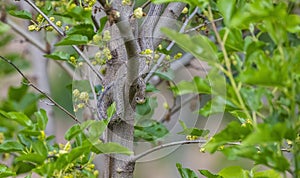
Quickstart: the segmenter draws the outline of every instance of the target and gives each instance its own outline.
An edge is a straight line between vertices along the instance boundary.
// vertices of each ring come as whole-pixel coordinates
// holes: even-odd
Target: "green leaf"
[[[199,170],[200,174],[201,174],[208,178],[223,178],[221,176],[217,175],[216,175],[212,173],[207,170]]]
[[[251,132],[253,128],[252,127],[250,124],[241,124],[237,122],[233,121],[234,122],[229,123],[226,128],[217,134],[213,136],[213,138],[205,145],[205,149],[210,152],[212,153],[216,151],[218,148],[220,146],[229,142],[239,141],[245,139]]]
[[[200,35],[191,36],[184,34],[179,33],[173,30],[172,30],[164,28],[160,30],[167,35],[166,36],[173,40],[184,50],[191,53],[193,55],[198,59],[201,60],[208,62],[208,63],[212,64],[216,63],[218,59],[217,54],[217,48],[206,36]]]
[[[102,32],[104,28],[107,21],[108,21],[108,17],[106,16],[105,16],[101,18],[100,21],[100,27],[98,32]]]
[[[152,117],[156,108],[158,107],[157,99],[155,98],[147,98],[145,103],[136,105],[136,117],[135,115],[136,120],[136,124],[137,124],[146,120],[151,120]]]
[[[8,95],[10,100],[18,101],[19,102],[26,94],[28,90],[28,85],[23,84],[18,87],[12,87],[14,86],[9,87]]]
[[[45,130],[48,122],[48,119],[46,111],[42,109],[41,109],[37,112],[35,112],[35,115],[37,120],[37,124],[39,128],[39,130]]]
[[[115,153],[129,155],[133,154],[134,153],[127,148],[117,143],[111,142],[108,143],[100,143],[93,145],[95,150],[93,151],[97,154],[108,154]]]
[[[147,141],[156,141],[164,136],[169,133],[168,129],[161,123],[156,121],[151,120],[149,121],[148,119],[148,122],[142,123],[144,125],[139,125],[134,126],[135,130],[134,131],[134,136],[136,140],[141,139],[143,139]]]
[[[289,128],[287,124],[288,123],[278,123],[274,125],[266,124],[262,123],[257,125],[257,129],[246,138],[242,143],[245,145],[251,145],[268,143],[277,142],[281,142],[284,137],[285,139],[285,136]]]
[[[54,52],[50,54],[44,55],[44,57],[56,60],[68,61],[70,59],[70,55],[71,54],[67,53],[61,51],[58,51]]]
[[[206,117],[207,117],[213,114],[219,113],[223,113],[228,110],[233,110],[238,109],[231,101],[225,100],[223,97],[217,96],[213,98],[206,103],[205,104],[199,111],[199,115],[200,114]]]
[[[4,142],[0,144],[0,152],[9,152],[22,151],[23,149],[23,145],[19,143],[20,142],[6,140],[5,142],[4,140]]]
[[[175,96],[180,95],[188,94],[190,93],[194,93],[209,94],[211,91],[211,89],[207,81],[207,80],[204,79],[200,77],[196,76],[197,77],[194,77],[192,81],[182,81],[175,86],[171,87],[171,89],[175,95]]]
[[[187,128],[182,131],[177,133],[178,134],[185,135],[189,135],[201,137],[204,137],[209,134],[209,130],[201,130],[197,128]]]
[[[159,91],[154,85],[147,83],[146,88],[146,92],[155,92]]]
[[[237,166],[230,166],[232,167],[228,167],[221,170],[218,174],[218,175],[223,177],[226,178],[248,178],[249,176],[249,172],[245,170],[244,171],[241,167]]]
[[[87,44],[88,40],[88,37],[86,36],[75,34],[76,35],[71,35],[66,37],[59,42],[54,45],[56,46],[71,45],[82,45]]]
[[[225,44],[227,51],[243,51],[244,43],[243,37],[242,35],[242,31],[238,29],[230,29],[224,28],[219,32],[222,39],[223,39],[226,32],[228,32]]]
[[[9,168],[5,165],[4,164],[0,164],[0,177],[7,177],[16,176],[16,173]]]
[[[70,128],[68,130],[65,134],[65,136],[64,136],[66,140],[70,141],[71,139],[75,137],[80,133],[81,133],[81,129],[80,125],[76,124],[77,125],[74,125]]]
[[[249,84],[253,84],[263,86],[285,86],[289,80],[288,74],[287,63],[282,63],[279,56],[276,55],[278,54],[274,54],[272,58],[266,55],[264,51],[260,50],[257,50],[251,54],[247,60],[248,61],[247,65],[243,71],[241,71],[237,79],[242,82]]]
[[[66,32],[66,33],[68,36],[76,34],[84,36],[87,36],[88,38],[88,40],[92,40],[94,35],[97,34],[94,31],[94,26],[91,24],[78,24],[80,25],[76,25],[71,28],[71,29]]]
[[[198,178],[197,174],[192,170],[187,168],[182,168],[182,165],[180,163],[176,163],[177,170],[178,170],[181,176],[181,178]]]
[[[25,19],[31,20],[32,18],[32,16],[30,12],[23,10],[19,11],[15,10],[12,10],[8,11],[9,14],[13,16]]]
[[[116,111],[116,103],[114,102],[108,107],[107,112],[107,116],[109,120],[111,119]],[[105,119],[107,118],[102,118]]]
[[[89,136],[88,134],[89,139],[99,139],[102,134],[105,130],[107,126],[106,122],[103,120],[99,121],[98,121],[91,123],[91,124],[88,130],[89,134]]]
[[[32,121],[23,113],[19,112],[11,112],[7,113],[10,118],[11,119],[17,122],[23,126],[30,127],[34,126],[33,125]]]
[[[217,6],[224,19],[224,24],[228,26],[230,23],[231,18],[235,11],[236,0],[220,0],[217,2]]]
[[[166,70],[168,71],[163,71],[160,69],[158,69],[158,70],[153,73],[158,76],[162,79],[169,81],[173,81],[175,77],[174,71],[170,68],[171,69]]]
[[[70,151],[71,152],[67,154],[67,158],[66,158],[68,163],[70,163],[77,159],[82,155],[86,154],[86,153],[90,152],[91,146],[89,145],[87,146],[82,146],[74,148]]]
[[[44,156],[36,153],[26,153],[28,154],[21,155],[16,158],[15,161],[20,162],[22,161],[27,163],[29,162],[34,163],[38,165],[43,164],[43,163],[47,157]]]
[[[183,129],[183,131],[177,133],[177,134],[186,135],[190,135],[195,136],[202,137],[206,136],[209,132],[209,130],[201,130],[197,128],[187,128],[186,124],[181,120],[179,120],[179,122]]]
[[[34,141],[32,144],[32,149],[38,154],[46,158],[48,154],[48,150],[47,147],[43,141],[37,140],[38,141]]]
[[[287,25],[286,27],[288,31],[292,33],[296,33],[300,31],[300,17],[299,15],[291,14],[286,18],[289,20],[286,20]]]
[[[254,174],[254,178],[280,178],[282,177],[280,173],[274,170],[271,169],[269,170],[259,172],[255,172]]]

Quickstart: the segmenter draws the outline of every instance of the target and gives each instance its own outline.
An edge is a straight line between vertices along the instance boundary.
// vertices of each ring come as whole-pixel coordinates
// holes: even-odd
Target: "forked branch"
[[[13,63],[12,62],[12,61],[2,56],[0,56],[0,58],[12,66],[26,81],[28,83],[24,83],[24,84],[33,88],[36,90],[48,99],[57,107],[72,118],[75,122],[80,123],[80,121],[73,115],[63,107],[59,104],[46,93],[39,88],[30,81],[29,78],[25,76],[19,68]]]

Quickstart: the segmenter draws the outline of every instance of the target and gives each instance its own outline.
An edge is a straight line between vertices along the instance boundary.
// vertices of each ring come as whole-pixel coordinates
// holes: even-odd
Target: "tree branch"
[[[29,0],[23,0],[26,2],[34,9],[44,17],[47,21],[61,36],[65,37],[66,35],[63,31],[50,20],[47,15],[42,12],[34,3]],[[87,56],[85,56],[83,52],[75,45],[72,45],[72,46],[75,50],[84,60],[92,71],[96,74],[98,78],[102,81],[103,79],[102,75],[95,69],[89,60]]]
[[[16,24],[10,20],[9,19],[5,19],[4,23],[8,24],[14,31],[20,35],[28,42],[33,45],[41,51],[46,54],[49,52],[42,46],[44,45],[35,40],[27,33],[24,33],[26,32],[20,29],[23,29]],[[74,71],[65,63],[60,62],[56,60],[52,60],[57,64],[71,77],[73,77],[73,75]]]
[[[205,22],[193,28],[187,30],[183,33],[188,33],[199,29],[200,28],[207,26],[207,25],[212,23],[212,22],[208,21],[205,21]],[[218,22],[223,20],[223,17],[213,20],[213,23],[214,23]]]
[[[163,144],[156,147],[150,149],[146,151],[131,158],[130,162],[135,162],[143,157],[144,157],[153,152],[166,148],[178,145],[195,144],[201,143],[202,144],[207,143],[207,140],[183,140],[185,141],[170,142],[172,143]]]
[[[182,104],[175,106],[175,107],[170,109],[167,114],[160,119],[159,118],[159,122],[164,123],[162,122],[168,121],[168,120],[171,116],[177,112],[184,106],[189,103],[192,99],[196,98],[198,95],[194,95],[185,100]]]
[[[75,122],[80,123],[80,121],[68,111],[59,104],[54,100],[46,93],[44,92],[35,85],[29,80],[30,79],[26,77],[16,65],[11,62],[12,61],[2,56],[0,56],[1,60],[2,59],[9,64],[15,69],[16,69],[19,74],[25,79],[27,83],[24,83],[27,85],[32,87],[48,99],[57,107],[72,118]]]
[[[164,38],[162,37],[164,36],[160,30],[163,27],[171,29],[174,29],[175,22],[177,22],[176,20],[180,15],[183,9],[186,5],[185,3],[177,2],[171,2],[173,3],[169,3],[162,14],[154,30],[154,34],[153,32],[155,38],[153,44],[154,48],[156,48],[161,42]]]
[[[166,55],[164,54],[162,54],[155,65],[153,67],[145,78],[145,82],[149,82],[148,81],[152,76],[156,70],[160,67],[160,65],[163,61]],[[179,32],[179,33],[183,33],[190,20],[192,19],[199,9],[200,8],[196,7],[189,17],[186,19]],[[168,47],[165,49],[169,51],[175,44],[175,43],[174,39],[168,46]]]

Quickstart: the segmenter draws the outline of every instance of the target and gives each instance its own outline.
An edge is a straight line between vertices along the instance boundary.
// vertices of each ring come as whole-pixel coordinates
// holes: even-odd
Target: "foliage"
[[[274,2],[270,0],[258,1],[243,1],[225,0],[216,2],[217,9],[212,10],[211,5],[199,6],[211,21],[220,14],[224,19],[224,26],[217,29],[212,24],[212,29],[216,38],[216,45],[202,35],[184,35],[169,29],[164,29],[163,32],[185,50],[191,53],[199,59],[207,62],[218,75],[226,77],[226,96],[220,95],[212,85],[210,91],[207,86],[215,79],[208,77],[204,79],[195,78],[189,82],[183,81],[173,90],[176,95],[191,93],[209,94],[220,102],[225,104],[225,112],[229,113],[237,120],[231,122],[225,129],[212,137],[202,150],[212,153],[218,150],[222,152],[230,159],[241,157],[253,160],[256,165],[265,165],[271,168],[270,172],[275,173],[265,177],[280,177],[279,172],[286,174],[288,172],[296,177],[300,175],[299,168],[299,110],[299,93],[300,89],[299,80],[299,45],[293,42],[299,40],[299,34],[300,16],[291,13],[288,8],[292,4],[285,1]],[[215,176],[207,171],[200,171],[201,174],[210,177],[254,177],[267,174],[246,171],[238,167],[225,168]],[[211,115],[220,112],[224,112],[224,109],[220,108],[209,101],[199,112],[205,116]],[[292,160],[288,160],[284,153],[286,151],[293,155]],[[193,175],[187,176],[181,173],[183,177],[193,177]],[[294,19],[293,22],[286,19]],[[178,168],[180,172],[183,170]]]
[[[199,150],[211,153],[221,152],[230,160],[241,158],[252,160],[255,165],[250,171],[238,166],[225,167],[217,173],[213,173],[208,170],[200,170],[196,172],[188,168],[183,168],[180,163],[175,164],[182,178],[193,178],[200,174],[209,178],[246,177],[281,177],[289,174],[295,177],[300,177],[300,119],[299,115],[300,101],[300,73],[298,69],[300,65],[300,17],[291,11],[300,3],[284,0],[172,0],[153,0],[152,3],[163,3],[180,2],[187,3],[187,10],[180,15],[184,20],[195,12],[203,19],[193,18],[189,22],[192,30],[194,28],[202,33],[183,33],[167,28],[161,30],[168,38],[177,43],[177,47],[208,63],[210,71],[205,78],[195,77],[190,81],[182,81],[176,85],[171,84],[174,78],[174,71],[170,70],[170,63],[183,55],[177,51],[167,50],[163,42],[155,50],[147,49],[138,54],[146,57],[150,67],[154,67],[160,56],[165,55],[165,60],[154,73],[162,80],[169,82],[174,98],[188,93],[206,95],[211,98],[196,112],[206,117],[220,113],[230,114],[233,119],[223,130],[209,137],[210,131],[194,127],[188,128],[183,121],[179,121],[182,128],[178,135],[185,135],[188,142],[204,138],[208,142]],[[73,125],[64,135],[68,143],[62,144],[54,143],[54,136],[46,136],[45,131],[48,120],[46,112],[42,109],[37,109],[37,101],[43,96],[28,92],[28,84],[25,83],[18,87],[10,87],[7,98],[0,103],[0,152],[3,158],[13,160],[12,166],[0,165],[0,177],[14,176],[23,173],[36,173],[44,177],[97,177],[98,172],[92,162],[96,154],[120,154],[131,155],[132,151],[114,142],[104,143],[99,139],[107,127],[109,120],[88,120],[82,123]],[[112,16],[117,14],[108,14],[95,23],[92,14],[98,11],[111,11],[109,2],[103,9],[96,7],[96,0],[64,1],[36,1],[35,3],[45,15],[32,13],[24,10],[17,10],[17,6],[9,5],[4,6],[10,15],[25,20],[30,20],[29,31],[44,31],[48,34],[55,29],[64,37],[54,45],[56,50],[43,56],[56,61],[69,63],[74,67],[81,67],[86,61],[91,61],[90,67],[99,66],[102,75],[106,72],[105,64],[111,62],[112,54],[108,44],[113,37],[105,26],[113,22]],[[142,140],[157,144],[170,132],[164,123],[154,119],[153,114],[158,105],[156,98],[147,98],[145,103],[137,105],[134,130],[134,141]],[[103,86],[90,86],[88,79],[73,82],[74,112],[80,112],[89,106],[89,102],[94,95],[98,95],[105,90]],[[73,49],[74,45],[96,47],[98,51],[86,60]],[[5,46],[13,37],[8,34],[9,26],[0,22],[0,47]],[[20,69],[29,65],[21,57],[15,54],[6,54]],[[138,1],[132,18],[143,18],[142,1]],[[0,66],[1,75],[13,72],[2,60]],[[108,110],[108,117],[112,117],[117,108],[114,103]],[[147,92],[158,92],[154,85],[147,84]],[[267,166],[268,170],[258,171],[260,166]],[[216,23],[217,18],[223,19],[221,24]],[[165,104],[165,109],[171,113],[170,107]],[[199,29],[195,28],[202,22],[204,25]],[[122,5],[131,3],[125,0]]]

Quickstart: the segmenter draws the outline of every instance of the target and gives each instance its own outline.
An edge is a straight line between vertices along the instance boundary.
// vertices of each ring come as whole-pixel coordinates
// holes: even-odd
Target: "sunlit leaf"
[[[188,168],[182,168],[182,165],[180,163],[176,163],[177,170],[178,170],[181,176],[181,178],[198,178],[197,174],[192,170]]]
[[[25,19],[27,19],[31,20],[32,18],[32,16],[30,12],[23,10],[19,11],[15,10],[11,10],[7,12],[9,13],[9,14],[13,16]]]
[[[80,45],[87,44],[88,40],[88,37],[86,36],[75,34],[76,35],[71,35],[64,38],[59,42],[54,45],[56,46],[71,45]]]

